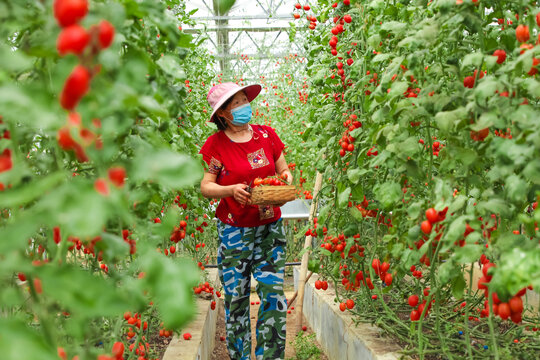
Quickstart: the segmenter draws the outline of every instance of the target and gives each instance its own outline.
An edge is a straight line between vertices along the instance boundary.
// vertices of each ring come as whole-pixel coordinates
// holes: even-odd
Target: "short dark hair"
[[[217,113],[214,117],[214,122],[219,130],[224,130],[228,127],[226,119],[225,119],[220,116],[217,115]],[[224,110],[231,102],[234,96],[231,96],[230,98],[226,100],[224,104],[219,108],[222,110]]]

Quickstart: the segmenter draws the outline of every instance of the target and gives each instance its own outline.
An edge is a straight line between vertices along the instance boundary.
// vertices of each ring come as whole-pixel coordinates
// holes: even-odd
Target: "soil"
[[[167,338],[161,337],[160,337],[158,332],[154,331],[156,332],[153,332],[149,333],[149,337],[148,342],[150,345],[153,353],[156,359],[162,359],[165,352],[169,344],[172,339],[172,336]],[[126,358],[127,360],[127,356],[126,354]]]
[[[225,330],[224,309],[222,305],[219,309],[216,334],[215,340],[216,344],[210,360],[229,360],[230,358],[228,354],[226,343],[222,338],[224,339],[226,335]],[[292,309],[294,304],[291,305],[291,313],[287,315],[287,329],[286,340],[285,359],[297,359],[295,350],[292,344],[296,334],[294,332],[299,314],[296,310]],[[255,359],[254,349],[256,340],[256,334],[255,325],[256,325],[258,309],[260,305],[256,305],[259,300],[257,293],[251,293],[251,302],[255,303],[250,307],[252,334],[252,359]],[[285,288],[285,292],[287,299],[291,299],[294,294],[294,290],[291,284],[291,280],[286,280]],[[313,333],[313,331],[308,325],[304,316],[303,318],[302,324],[307,326],[307,329],[304,333],[308,335]],[[318,342],[316,345],[321,351],[321,360],[329,360],[323,352]]]

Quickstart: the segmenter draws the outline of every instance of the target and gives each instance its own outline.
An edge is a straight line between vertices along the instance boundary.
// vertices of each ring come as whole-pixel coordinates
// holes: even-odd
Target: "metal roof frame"
[[[291,27],[288,22],[293,21],[292,13],[294,9],[294,5],[299,0],[249,0],[249,9],[245,5],[248,0],[239,0],[239,5],[234,7],[226,14],[218,14],[214,11],[213,0],[196,0],[189,3],[199,4],[198,10],[206,9],[209,13],[191,17],[198,25],[184,28],[185,32],[193,34],[198,37],[206,35],[214,49],[213,53],[220,65],[220,70],[226,77],[235,74],[256,76],[266,72],[270,66],[272,57],[279,61],[291,53],[285,54],[286,49],[292,49],[291,44],[287,42],[287,47],[280,47],[278,41],[286,35],[288,40]],[[239,55],[245,51],[234,51],[235,47],[242,47],[251,55],[244,55],[242,59]],[[295,51],[300,57],[304,57],[303,50],[295,43]],[[244,60],[247,56],[251,64],[247,65]],[[256,21],[256,26],[249,26],[252,20]],[[302,3],[311,5],[309,0],[304,0]],[[260,34],[258,39],[254,37],[255,33]],[[275,32],[276,36],[266,36]],[[232,42],[230,37],[231,33],[233,37]],[[287,24],[282,23],[287,20]]]

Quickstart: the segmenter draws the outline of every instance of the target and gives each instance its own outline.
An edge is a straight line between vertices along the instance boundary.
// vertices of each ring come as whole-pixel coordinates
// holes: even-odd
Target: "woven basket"
[[[271,186],[262,185],[254,188],[251,191],[251,203],[255,205],[274,205],[283,204],[290,201],[294,200],[296,196],[296,187],[293,185]]]

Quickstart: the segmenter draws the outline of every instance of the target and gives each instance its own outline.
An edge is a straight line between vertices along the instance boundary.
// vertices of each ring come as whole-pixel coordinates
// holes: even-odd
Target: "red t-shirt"
[[[198,153],[203,154],[203,159],[208,165],[208,172],[217,175],[216,183],[224,186],[242,183],[252,185],[255,178],[263,178],[276,175],[275,164],[284,149],[284,144],[271,127],[262,125],[250,125],[253,130],[252,138],[247,142],[241,143],[233,142],[222,130],[209,137]],[[278,220],[281,216],[280,207],[255,205],[245,205],[244,207],[232,197],[222,198],[216,210],[216,217],[223,222],[233,226],[242,227],[251,227],[263,225]]]

